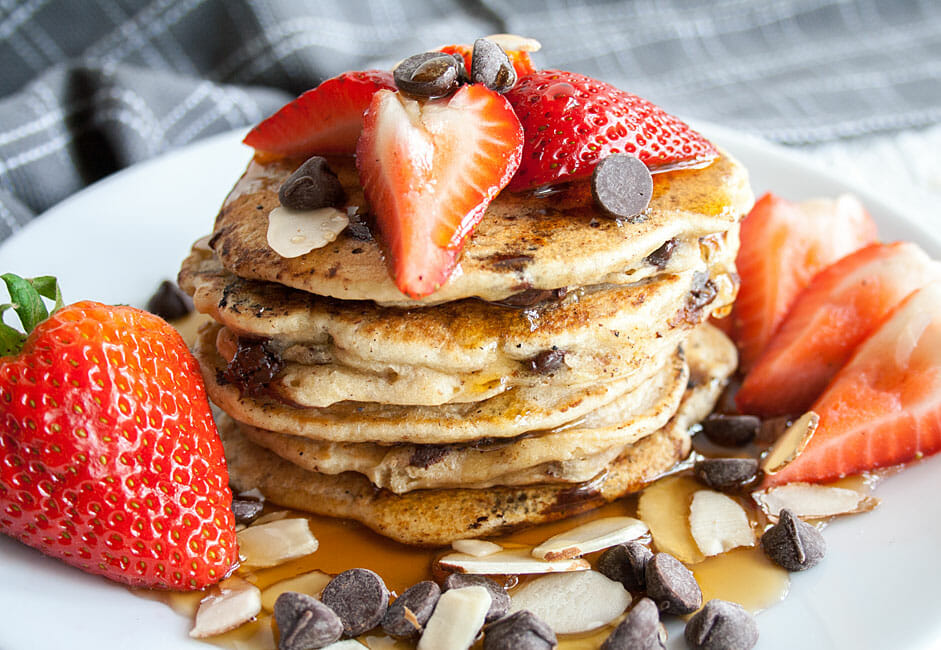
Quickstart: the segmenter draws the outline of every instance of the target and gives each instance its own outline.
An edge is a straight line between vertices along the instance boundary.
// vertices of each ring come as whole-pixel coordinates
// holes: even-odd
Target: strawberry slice
[[[506,185],[518,167],[522,149],[522,128],[507,100],[480,84],[463,86],[450,97],[426,101],[410,99],[398,93],[383,90],[376,93],[367,112],[356,154],[361,185],[375,217],[390,272],[400,291],[416,299],[431,294],[449,278],[466,239],[482,217],[491,200]]]
[[[798,294],[818,271],[848,254],[876,240],[876,226],[860,202],[852,196],[844,195],[834,200],[816,199],[796,204],[769,193],[760,198],[741,224],[741,244],[736,262],[741,284],[732,316],[733,339],[739,348],[741,369],[747,373],[757,360]]]
[[[664,171],[677,168],[703,166],[718,157],[718,151],[711,143],[685,123],[643,98],[581,74],[555,70],[539,70],[522,77],[506,95],[522,123],[525,133],[524,153],[519,172],[510,185],[511,190],[518,191],[590,176],[597,163],[609,154],[626,153],[636,156],[653,171]]]
[[[941,285],[930,284],[907,297],[877,330],[863,342],[812,408],[820,417],[818,429],[802,453],[779,472],[765,479],[766,486],[798,481],[822,482],[876,468],[899,464],[938,452],[941,448]]]
[[[518,78],[533,72],[535,68],[531,58],[529,52],[520,50],[508,50],[504,49],[516,72]],[[471,72],[473,45],[461,44],[443,46],[439,51],[452,55],[457,54],[463,57],[466,71]]]
[[[913,291],[941,278],[941,269],[915,243],[872,244],[847,256],[818,273],[801,293],[757,363],[745,379],[736,397],[736,404],[742,412],[768,417],[802,413],[808,409],[847,360],[861,341],[874,331],[890,311]]]
[[[244,143],[262,152],[283,156],[336,155],[353,155],[362,127],[363,114],[376,91],[382,89],[395,89],[391,72],[376,70],[368,70],[359,72],[346,72],[323,82],[319,86],[304,93],[253,128],[244,139]]]

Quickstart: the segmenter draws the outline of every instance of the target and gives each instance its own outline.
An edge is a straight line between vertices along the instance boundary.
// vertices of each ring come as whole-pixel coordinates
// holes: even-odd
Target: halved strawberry
[[[757,363],[746,377],[736,397],[736,404],[742,412],[766,417],[804,413],[823,391],[831,379],[844,365],[859,343],[875,330],[889,312],[911,292],[941,278],[941,267],[914,243],[872,244],[847,256],[818,273],[800,294]]]
[[[820,482],[873,469],[902,463],[941,451],[941,284],[931,284],[912,294],[901,303],[875,332],[861,344],[845,367],[837,374],[825,392],[811,408],[820,415],[819,427],[803,452],[780,472],[766,478],[765,485],[774,485],[798,481]]]
[[[510,189],[517,191],[589,176],[598,162],[607,155],[621,152],[635,155],[653,171],[705,165],[716,158],[719,153],[710,142],[686,124],[645,99],[584,75],[556,70],[539,70],[520,78],[517,84],[505,94],[522,122],[525,133],[524,153],[519,172],[510,184]]]
[[[400,291],[416,299],[434,292],[448,279],[466,239],[482,217],[491,200],[505,186],[518,167],[522,148],[522,127],[505,98],[480,84],[466,85],[448,98],[420,101],[386,90],[377,92],[367,112],[356,154],[360,179],[375,218],[390,272]]]
[[[362,127],[363,114],[378,89],[395,89],[391,72],[376,70],[368,70],[359,72],[347,72],[323,82],[315,88],[307,91],[253,128],[244,139],[244,143],[262,152],[284,156],[335,155],[353,155]]]
[[[505,51],[516,72],[518,78],[533,72],[535,68],[531,58],[529,52],[518,50],[505,50]],[[467,73],[471,72],[473,45],[461,44],[443,46],[439,51],[449,54],[458,54],[463,57]]]
[[[858,199],[846,194],[834,200],[816,199],[796,204],[769,193],[759,199],[741,224],[741,244],[736,262],[741,284],[732,316],[733,337],[739,349],[741,370],[748,372],[761,354],[798,294],[818,271],[844,256],[876,240],[876,226]]]

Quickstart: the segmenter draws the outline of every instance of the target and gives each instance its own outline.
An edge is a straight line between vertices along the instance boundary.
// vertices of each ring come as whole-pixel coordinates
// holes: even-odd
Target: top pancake
[[[608,283],[622,285],[661,271],[644,259],[670,239],[689,241],[731,229],[751,207],[753,199],[745,169],[726,154],[704,169],[655,174],[653,198],[640,224],[604,218],[593,205],[588,182],[571,183],[548,194],[503,192],[494,199],[464,250],[459,263],[448,282],[432,294],[416,301],[399,292],[389,275],[378,243],[372,239],[358,239],[349,227],[333,243],[296,258],[279,257],[267,244],[268,213],[278,205],[277,191],[281,183],[302,161],[288,160],[265,163],[253,160],[226,200],[216,220],[211,245],[226,269],[243,278],[273,281],[311,293],[349,300],[371,300],[384,305],[406,306],[431,305],[473,296],[496,302],[526,289],[552,289]],[[352,158],[331,158],[330,163],[347,192],[347,213],[368,212]]]

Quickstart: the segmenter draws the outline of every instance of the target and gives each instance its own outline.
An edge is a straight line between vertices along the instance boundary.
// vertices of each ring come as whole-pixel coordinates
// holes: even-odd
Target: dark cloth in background
[[[535,56],[537,65],[586,73],[646,97],[681,116],[717,122],[787,144],[808,144],[941,123],[941,3],[936,0],[714,0],[611,1],[377,0],[0,0],[0,241],[42,211],[90,183],[125,166],[208,135],[257,122],[292,97],[343,70],[389,67],[409,54],[498,32],[516,33],[540,39],[544,49]]]

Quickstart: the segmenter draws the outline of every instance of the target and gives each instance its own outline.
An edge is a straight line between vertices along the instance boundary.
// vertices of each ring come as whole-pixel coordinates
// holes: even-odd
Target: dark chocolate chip
[[[481,575],[453,573],[447,577],[444,584],[443,591],[473,586],[482,586],[487,589],[491,597],[491,604],[486,616],[485,622],[490,622],[505,616],[510,606],[510,598],[505,589],[495,581],[485,576]]]
[[[293,592],[284,592],[277,599],[274,606],[274,615],[280,635],[279,650],[306,650],[312,648],[321,648],[337,641],[343,633],[343,625],[339,617],[326,605],[309,595]]]
[[[631,609],[626,617],[608,637],[602,645],[600,650],[661,650],[664,646],[660,636],[659,611],[655,602],[649,598],[641,598]]]
[[[637,542],[628,542],[608,548],[600,557],[598,561],[597,570],[610,579],[619,582],[629,591],[643,591],[646,587],[645,573],[647,564],[653,555],[649,548],[645,545]]]
[[[254,394],[267,385],[281,370],[284,364],[283,360],[277,352],[272,348],[270,340],[239,337],[235,354],[225,369],[225,374],[228,381],[237,385],[245,392]]]
[[[429,98],[446,96],[455,90],[460,84],[458,79],[459,71],[455,58],[448,54],[440,52],[424,52],[410,57],[401,62],[393,72],[395,84],[399,90],[410,95]]]
[[[464,55],[457,53],[452,54],[452,55],[456,62],[458,71],[458,80],[460,84],[465,84],[470,83],[470,77],[465,62]]]
[[[368,214],[367,216],[354,210],[348,209],[348,214],[349,224],[346,230],[350,237],[360,241],[370,241],[374,239],[370,229]]]
[[[426,444],[415,445],[414,450],[409,459],[409,465],[425,469],[434,464],[441,461],[449,452],[450,448],[444,445]]]
[[[527,610],[520,610],[493,623],[484,629],[483,650],[551,650],[557,646],[557,637],[551,628],[543,621]]]
[[[625,219],[633,223],[640,222],[651,198],[653,189],[652,177],[647,166],[635,156],[624,154],[613,154],[604,158],[596,165],[591,178],[592,195],[597,205],[605,212],[614,217]]]
[[[150,297],[145,307],[147,311],[169,321],[179,319],[191,313],[194,309],[193,300],[174,283],[164,280],[159,286],[156,292]]]
[[[498,44],[483,38],[475,40],[473,49],[470,76],[472,83],[482,83],[488,88],[499,93],[507,92],[516,84],[517,76],[515,69],[504,50]]]
[[[731,415],[711,414],[701,424],[704,434],[714,443],[726,446],[741,446],[753,440],[761,425],[761,421],[757,417],[748,415]]]
[[[389,591],[381,578],[375,573],[366,569],[356,568],[345,571],[333,578],[324,589],[320,600],[335,612],[343,623],[344,635],[348,637],[358,636],[376,627],[382,620],[388,607],[389,599]]]
[[[692,285],[688,301],[688,309],[699,310],[711,303],[715,298],[718,292],[715,284],[712,280],[707,272],[694,272]]]
[[[702,603],[702,592],[691,571],[676,558],[666,553],[657,553],[647,563],[645,575],[646,579],[648,596],[656,602],[661,612],[670,614],[683,615],[691,613],[700,607]]]
[[[545,350],[528,360],[528,365],[531,370],[539,374],[547,374],[559,369],[562,365],[564,360],[565,352],[561,350]]]
[[[773,561],[789,571],[801,571],[812,567],[819,563],[826,553],[826,543],[819,530],[796,517],[789,509],[783,509],[779,515],[779,521],[761,536],[761,545],[764,553]]]
[[[738,604],[713,598],[702,609],[689,619],[685,629],[685,637],[690,647],[696,650],[749,650],[756,645],[759,635],[758,627],[754,617]]]
[[[237,523],[245,524],[249,524],[257,518],[263,510],[264,502],[255,499],[233,498],[231,508]]]
[[[390,605],[381,622],[382,629],[391,636],[399,638],[412,638],[418,636],[431,616],[437,603],[441,593],[440,587],[433,581],[422,581],[409,588]]]
[[[673,238],[668,240],[657,249],[646,257],[645,261],[649,264],[661,270],[666,267],[677,245],[677,240]]]
[[[510,307],[530,307],[544,301],[558,297],[558,290],[528,289],[518,293],[514,294],[502,300],[495,302],[495,304]]]
[[[755,479],[758,471],[758,460],[751,458],[717,458],[700,460],[694,464],[694,473],[699,480],[709,487],[720,490],[734,489],[742,487]]]
[[[226,381],[237,386],[243,394],[254,395],[260,394],[267,386],[281,371],[284,365],[283,359],[272,348],[268,340],[260,339],[253,339],[240,337],[235,355],[223,371],[223,376]]]
[[[335,173],[330,167],[325,158],[318,156],[313,156],[307,160],[290,175],[280,187],[278,195],[281,205],[292,210],[313,210],[341,205],[346,200],[346,194]]]

